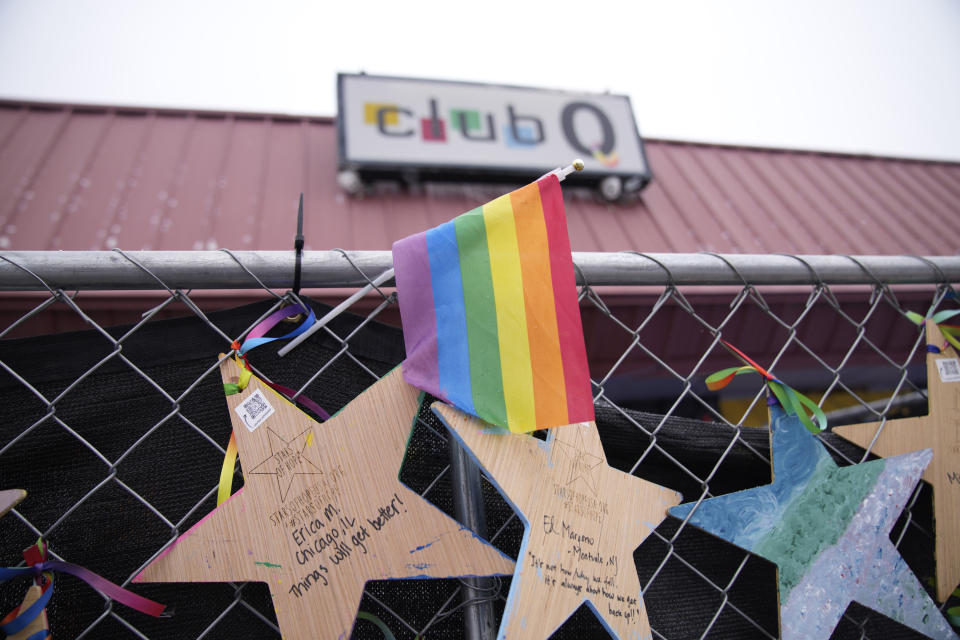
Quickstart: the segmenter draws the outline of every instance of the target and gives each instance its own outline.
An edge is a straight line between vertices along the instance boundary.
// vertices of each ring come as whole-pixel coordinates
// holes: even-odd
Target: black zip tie
[[[299,296],[301,285],[301,263],[304,244],[303,227],[303,194],[301,191],[299,203],[297,221],[297,229],[294,246],[295,248],[295,269],[293,287],[292,289],[295,296]]]

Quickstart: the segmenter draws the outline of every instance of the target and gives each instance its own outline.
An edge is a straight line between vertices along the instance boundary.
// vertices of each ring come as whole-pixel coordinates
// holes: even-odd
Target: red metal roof
[[[305,192],[305,231],[308,249],[388,250],[393,241],[447,220],[512,188],[508,185],[424,184],[411,191],[380,182],[365,197],[350,197],[336,184],[336,129],[333,119],[323,118],[32,104],[0,101],[0,249],[138,249],[169,250],[229,247],[235,249],[286,249],[292,246],[298,195]],[[646,140],[646,146],[654,178],[638,202],[608,205],[587,188],[564,188],[571,239],[575,251],[703,251],[757,253],[950,254],[960,252],[960,164]]]

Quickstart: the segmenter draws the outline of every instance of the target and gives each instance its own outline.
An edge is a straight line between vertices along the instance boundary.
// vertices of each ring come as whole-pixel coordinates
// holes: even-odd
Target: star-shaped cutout
[[[850,603],[854,600],[933,638],[954,639],[955,634],[889,539],[890,532],[932,456],[928,449],[891,458],[838,468],[819,441],[803,425],[796,415],[786,415],[778,405],[771,407],[771,443],[774,483],[672,508],[670,513],[715,535],[778,564],[781,633],[783,639],[827,640]]]
[[[249,475],[275,475],[281,503],[285,501],[296,476],[301,475],[323,475],[321,470],[312,460],[306,448],[312,444],[312,426],[288,441],[267,426],[267,431],[270,456],[250,470]]]
[[[248,473],[244,487],[184,534],[136,577],[136,582],[261,581],[269,585],[282,634],[289,639],[344,638],[350,634],[366,580],[391,578],[512,575],[515,563],[399,482],[398,477],[418,405],[419,391],[403,382],[399,367],[365,391],[326,423],[319,424],[253,376],[244,392],[226,397],[241,461],[248,468],[274,458],[279,442],[303,444],[319,474],[294,473],[285,501],[278,499],[276,480],[268,474]],[[275,411],[251,433],[233,409],[259,390]],[[231,360],[220,363],[224,383],[236,378],[240,372]]]
[[[546,441],[496,428],[447,405],[436,403],[432,409],[482,466],[524,522],[525,530],[498,638],[547,638],[585,601],[612,635],[618,638],[651,638],[651,632],[632,553],[665,517],[667,507],[679,503],[680,494],[607,466],[595,422],[585,422],[549,429]]]
[[[833,432],[880,456],[889,457],[922,448],[931,448],[934,453],[933,460],[921,478],[932,485],[935,521],[936,592],[941,602],[946,600],[960,581],[960,496],[960,376],[950,376],[951,371],[960,373],[960,362],[954,349],[947,344],[942,353],[928,353],[926,358],[928,389],[928,415],[909,418],[835,427]],[[926,329],[927,344],[940,346],[944,341],[934,322],[928,322]],[[941,366],[947,375],[941,375]]]

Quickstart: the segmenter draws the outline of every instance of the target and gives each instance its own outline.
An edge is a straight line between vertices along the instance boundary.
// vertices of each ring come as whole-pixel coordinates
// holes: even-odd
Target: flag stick
[[[335,318],[357,301],[374,289],[390,279],[394,277],[394,269],[388,269],[375,278],[371,283],[360,289],[331,310],[321,318],[310,328],[278,351],[278,355],[282,357],[286,355],[297,346]],[[580,171],[584,169],[584,161],[578,158],[569,165],[555,169],[545,174],[540,179],[549,175],[556,175],[559,181],[563,181],[567,176],[575,171]]]
[[[564,167],[559,167],[541,176],[541,179],[549,175],[556,175],[559,181],[563,181],[566,177],[575,171],[582,171],[584,168],[584,163],[582,159],[576,158],[571,164]]]

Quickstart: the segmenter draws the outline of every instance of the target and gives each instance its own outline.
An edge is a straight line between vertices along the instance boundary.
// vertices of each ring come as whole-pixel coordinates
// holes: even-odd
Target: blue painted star
[[[771,443],[774,479],[772,484],[671,508],[668,512],[715,535],[778,564],[782,639],[828,639],[850,602],[854,600],[928,636],[945,640],[957,637],[889,539],[890,532],[932,456],[929,449],[845,467],[837,467],[822,445],[794,415],[788,415],[778,406],[771,407]]]

